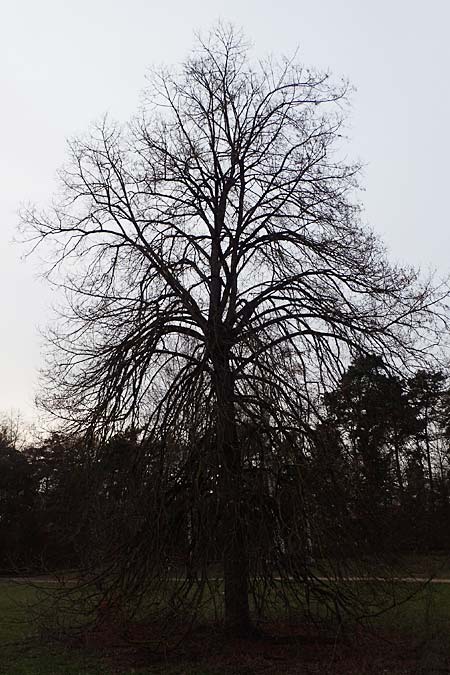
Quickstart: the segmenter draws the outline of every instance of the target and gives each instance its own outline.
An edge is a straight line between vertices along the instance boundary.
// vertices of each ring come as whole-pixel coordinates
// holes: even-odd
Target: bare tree
[[[67,307],[51,338],[53,359],[48,370],[43,403],[71,426],[105,437],[129,425],[141,428],[154,472],[152,501],[167,504],[167,484],[187,486],[198,495],[183,503],[193,514],[189,524],[191,554],[207,549],[212,531],[223,559],[226,625],[233,632],[244,633],[250,626],[249,596],[254,578],[268,574],[267,551],[277,551],[280,573],[305,579],[305,564],[283,566],[294,530],[301,545],[312,537],[303,488],[296,490],[298,516],[282,543],[270,519],[281,518],[281,510],[267,505],[275,495],[280,465],[293,466],[301,484],[305,437],[318,394],[339,375],[351,355],[376,352],[398,367],[417,360],[436,339],[433,320],[441,315],[438,293],[419,283],[415,272],[390,265],[377,238],[360,223],[360,209],[354,198],[358,166],[346,164],[340,154],[346,86],[333,86],[328,78],[288,60],[252,62],[244,39],[231,28],[220,26],[198,45],[179,71],[162,70],[151,74],[143,112],[125,128],[104,121],[86,138],[70,142],[71,162],[61,174],[65,196],[50,213],[28,212],[24,218],[37,245],[51,241],[49,277],[66,291]],[[250,507],[251,482],[261,484],[259,506]],[[214,501],[214,518],[204,506],[208,499]],[[257,543],[251,531],[259,514]],[[201,533],[207,517],[214,523]]]

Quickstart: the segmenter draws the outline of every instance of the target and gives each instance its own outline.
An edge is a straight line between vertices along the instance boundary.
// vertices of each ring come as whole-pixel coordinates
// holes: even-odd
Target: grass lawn
[[[306,623],[290,640],[266,641],[227,641],[211,628],[205,627],[192,638],[187,646],[176,654],[169,654],[166,660],[156,661],[148,648],[124,653],[114,643],[88,648],[54,646],[39,636],[36,625],[27,621],[27,607],[36,600],[36,590],[21,584],[0,582],[0,675],[103,675],[139,673],[143,675],[231,675],[315,673],[328,673],[360,675],[383,673],[387,675],[405,675],[411,673],[431,674],[446,671],[450,666],[450,584],[431,584],[421,589],[409,600],[376,617],[364,621],[364,627],[354,625],[346,636],[337,633],[330,640],[330,630],[321,637],[322,628],[305,629]],[[396,593],[399,598],[419,589],[411,584],[397,584]],[[358,586],[361,593],[366,593],[363,582],[343,582]]]
[[[28,620],[27,607],[35,601],[36,590],[23,585],[0,582],[0,674],[5,675],[74,675],[81,673],[96,675],[105,674],[111,672],[99,660],[85,653],[53,647],[49,645],[42,644],[35,628]]]
[[[137,673],[141,675],[177,675],[181,673],[185,675],[213,675],[211,670],[199,668],[199,663],[183,663],[162,665],[161,663],[143,668],[116,666],[107,651],[98,652],[92,649],[67,648],[49,643],[39,636],[36,628],[30,620],[28,608],[36,602],[37,590],[24,584],[9,583],[0,581],[0,675],[117,675],[129,675]]]

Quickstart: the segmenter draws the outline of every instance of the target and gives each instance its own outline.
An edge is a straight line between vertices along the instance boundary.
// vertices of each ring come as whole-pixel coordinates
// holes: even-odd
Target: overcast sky
[[[365,162],[363,178],[365,218],[384,239],[396,260],[438,270],[442,275],[450,272],[448,187],[450,150],[450,119],[449,48],[450,3],[446,0],[339,0],[163,0],[18,0],[0,2],[0,303],[2,326],[0,337],[0,411],[20,410],[28,418],[32,417],[41,349],[39,330],[48,321],[51,293],[36,277],[36,264],[20,261],[24,249],[12,243],[17,223],[16,212],[21,202],[47,203],[55,188],[55,173],[66,157],[65,139],[83,130],[105,112],[124,122],[136,109],[147,69],[153,64],[181,62],[193,43],[194,30],[206,30],[220,18],[242,27],[255,46],[255,54],[290,54],[299,46],[299,59],[308,65],[331,70],[337,78],[347,77],[356,88],[349,128],[349,157]]]

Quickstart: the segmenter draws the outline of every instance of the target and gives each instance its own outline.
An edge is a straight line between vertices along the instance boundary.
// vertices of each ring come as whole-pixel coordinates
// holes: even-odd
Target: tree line
[[[355,360],[342,375],[338,383],[318,401],[315,424],[308,420],[309,431],[302,436],[304,462],[290,461],[288,452],[263,463],[252,428],[242,422],[239,432],[248,449],[246,456],[247,524],[255,539],[265,536],[271,540],[266,552],[279,552],[287,558],[303,556],[304,560],[325,557],[346,559],[357,555],[377,553],[450,551],[450,393],[448,376],[441,371],[421,370],[403,378],[391,373],[381,358],[371,355]],[[17,439],[5,425],[0,433],[0,565],[2,572],[37,571],[77,567],[89,547],[91,556],[118,550],[140,528],[152,489],[154,448],[150,454],[138,430],[117,434],[92,455],[92,445],[87,452],[85,439],[56,432],[38,443],[18,445]],[[180,469],[180,458],[188,456],[192,450],[175,446],[166,487],[166,515],[172,541],[165,553],[165,564],[188,565],[198,546],[208,548],[208,565],[220,561],[218,534],[198,532],[192,508],[192,466],[187,477]],[[206,512],[213,507],[217,497],[214,478],[205,471],[202,498],[204,502],[202,528],[206,528]],[[298,488],[302,488],[303,509],[299,510]],[[292,536],[298,527],[302,536]]]

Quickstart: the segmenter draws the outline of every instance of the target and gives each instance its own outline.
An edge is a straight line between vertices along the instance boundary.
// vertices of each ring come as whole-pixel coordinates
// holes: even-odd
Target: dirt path
[[[450,578],[444,578],[436,577],[432,578],[422,577],[400,577],[384,578],[355,576],[338,579],[323,577],[315,577],[318,581],[329,582],[380,582],[411,583],[426,584],[424,583],[443,584],[450,584]],[[73,578],[57,578],[48,576],[34,577],[0,577],[0,583],[7,583],[28,584],[33,585],[37,584],[46,585],[52,585],[61,584],[61,582],[70,583],[75,583],[78,581]],[[221,579],[217,577],[213,581],[218,581]],[[281,580],[281,578],[276,577],[275,580]]]

